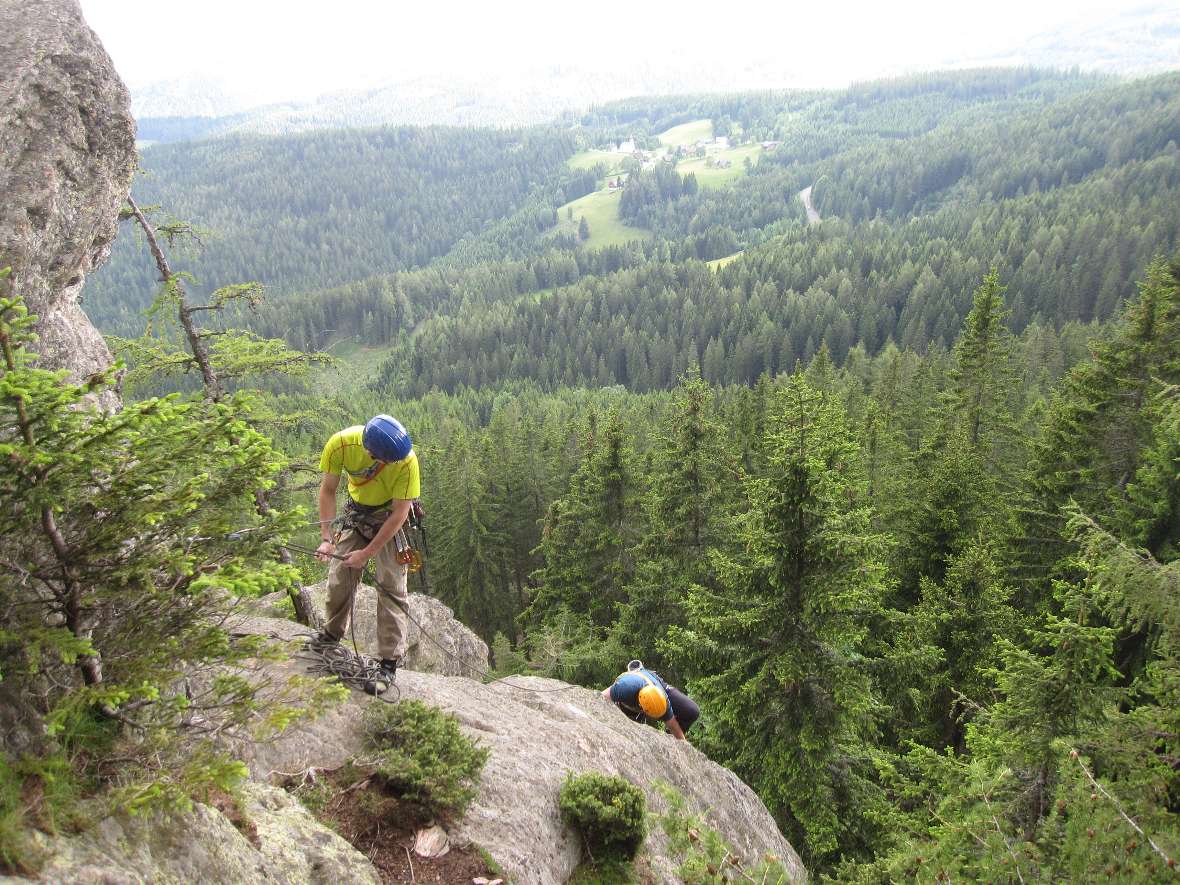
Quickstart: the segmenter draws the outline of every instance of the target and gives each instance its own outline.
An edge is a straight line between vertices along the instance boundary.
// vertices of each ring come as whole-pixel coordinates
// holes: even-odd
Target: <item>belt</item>
[[[371,541],[391,513],[388,502],[377,505],[366,505],[356,502],[350,498],[347,503],[343,514],[334,521],[339,523],[340,529],[352,529],[367,541]]]

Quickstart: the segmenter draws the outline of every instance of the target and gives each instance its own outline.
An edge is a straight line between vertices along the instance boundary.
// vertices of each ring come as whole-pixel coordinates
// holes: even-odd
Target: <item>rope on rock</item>
[[[315,675],[333,678],[350,688],[368,693],[365,686],[376,676],[381,668],[380,660],[346,647],[342,642],[330,643],[319,641],[317,634],[305,634],[305,645],[303,650],[295,654],[294,658],[306,661],[308,671]],[[396,703],[401,699],[400,690],[394,680],[384,692],[373,696],[387,703]],[[355,636],[352,642],[355,649]]]
[[[349,687],[364,690],[364,685],[380,667],[380,661],[360,652],[355,639],[354,622],[356,592],[350,600],[349,626],[353,650],[349,650],[340,643],[317,643],[315,634],[306,634],[308,642],[303,656],[312,661],[311,672],[327,676],[333,676]],[[490,671],[484,670],[457,656],[430,634],[413,615],[408,604],[384,590],[377,578],[374,569],[372,579],[374,588],[398,605],[420,632],[445,655],[463,668],[473,672],[486,681],[487,686],[501,683],[516,690],[534,693],[553,693],[571,690],[580,686],[566,685],[554,688],[534,688],[507,682],[513,675],[493,678]],[[298,544],[279,544],[283,548],[308,555],[315,555],[316,551]],[[390,700],[384,695],[375,695],[390,703],[396,703],[400,696],[400,689],[397,698]],[[362,581],[370,573],[367,563],[362,573]],[[346,558],[337,554],[323,554],[342,561]]]

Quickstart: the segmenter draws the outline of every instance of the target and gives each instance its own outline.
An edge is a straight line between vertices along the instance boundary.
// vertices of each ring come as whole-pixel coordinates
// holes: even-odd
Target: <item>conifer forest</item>
[[[533,673],[601,689],[634,657],[684,689],[703,710],[690,742],[754,788],[817,882],[1177,882],[1180,841],[1180,73],[1128,79],[1016,67],[912,75],[845,88],[624,99],[549,125],[510,128],[392,127],[180,140],[143,147],[132,195],[175,272],[166,285],[130,210],[108,264],[85,284],[83,307],[124,362],[122,418],[94,444],[119,464],[125,446],[154,445],[148,464],[209,450],[204,476],[171,493],[176,511],[145,497],[140,517],[176,537],[217,532],[187,524],[198,503],[268,491],[267,534],[314,547],[319,453],[330,434],[384,412],[410,431],[421,464],[428,556],[412,587],[439,597],[492,647],[496,673]],[[309,584],[324,575],[312,558],[276,563],[261,536],[224,554],[265,563],[229,571],[264,593],[292,568]],[[145,558],[86,561],[139,587],[186,555],[145,542]],[[697,120],[743,155],[728,166],[692,143],[679,151],[659,136]],[[59,500],[75,481],[32,460],[1,485]],[[161,663],[110,657],[111,684],[162,684]],[[199,323],[219,385],[214,398],[177,316]],[[58,429],[74,414],[31,380],[25,402]],[[608,184],[617,207],[609,225],[582,211]],[[38,445],[71,463],[69,434],[46,430]],[[148,591],[129,630],[155,630]],[[218,531],[256,515],[225,506]],[[0,531],[37,514],[3,512]],[[14,311],[5,335],[24,334]]]

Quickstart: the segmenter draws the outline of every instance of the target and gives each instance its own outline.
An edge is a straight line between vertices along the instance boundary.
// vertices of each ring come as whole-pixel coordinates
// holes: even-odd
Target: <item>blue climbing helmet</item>
[[[392,417],[382,414],[374,417],[365,424],[362,436],[362,445],[376,459],[383,462],[394,462],[402,460],[412,452],[412,444],[410,436],[402,424]]]

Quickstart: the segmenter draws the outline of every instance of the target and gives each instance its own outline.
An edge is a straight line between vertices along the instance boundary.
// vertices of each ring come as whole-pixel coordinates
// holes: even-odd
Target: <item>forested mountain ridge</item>
[[[761,373],[790,370],[796,359],[810,360],[824,341],[838,364],[858,342],[872,354],[891,340],[911,348],[951,344],[970,305],[969,292],[990,266],[1006,280],[1013,327],[1017,332],[1039,319],[1059,328],[1073,321],[1106,320],[1133,291],[1134,270],[1180,242],[1180,78],[1171,75],[1071,98],[1046,119],[1043,110],[1021,112],[1005,123],[988,124],[958,164],[953,181],[939,180],[930,170],[946,169],[941,147],[924,154],[907,143],[855,148],[865,168],[829,166],[842,183],[827,191],[871,207],[889,177],[909,201],[903,211],[877,206],[867,221],[839,214],[816,228],[795,224],[712,275],[684,267],[613,274],[570,284],[549,298],[521,298],[528,289],[517,284],[427,309],[440,314],[390,362],[384,378],[412,392],[533,379],[550,388],[564,384],[624,384],[640,389],[667,387],[688,364],[697,363],[711,383],[753,383]],[[793,188],[806,178],[794,164],[782,165],[772,153],[734,187],[707,195],[712,205],[747,206],[751,193],[777,193],[778,211],[799,212]],[[616,265],[636,259],[682,261],[685,248],[642,246],[617,254]],[[700,224],[709,202],[680,199],[667,202],[667,215],[696,210],[688,227]],[[959,129],[940,123],[934,144],[969,143]],[[1028,165],[1005,167],[987,149],[998,144]],[[543,273],[543,289],[567,281]],[[823,161],[806,165],[810,176],[826,165]],[[1086,128],[1089,111],[1099,114],[1094,127]],[[534,276],[522,267],[513,282]]]
[[[331,334],[406,345],[404,331],[436,316],[420,355],[399,355],[389,378],[415,364],[414,390],[507,378],[607,383],[666,385],[691,361],[702,363],[710,380],[751,382],[764,369],[776,371],[810,358],[825,339],[837,361],[857,341],[873,352],[891,339],[916,348],[937,340],[948,347],[968,306],[965,298],[987,267],[996,266],[1007,281],[1016,330],[1039,316],[1054,324],[1107,318],[1132,289],[1135,269],[1178,244],[1177,154],[1180,78],[1170,75],[1126,83],[1026,70],[926,75],[826,92],[630,100],[594,111],[576,133],[535,133],[512,154],[508,136],[440,130],[236,141],[151,149],[144,161],[191,165],[182,179],[191,183],[216,171],[220,186],[197,188],[199,199],[221,232],[199,259],[200,276],[209,284],[259,276],[271,286],[273,309],[253,322],[301,347],[320,346]],[[544,237],[560,203],[595,187],[594,174],[564,169],[560,160],[577,146],[626,131],[642,139],[704,112],[719,129],[781,140],[729,186],[654,198],[640,213],[658,240],[594,254]],[[572,340],[543,317],[585,297],[583,283],[549,297],[521,297],[650,260],[680,262],[744,247],[747,253],[720,272],[723,299],[698,275],[711,294],[693,310],[711,314],[755,300],[753,314],[736,325],[717,316],[676,320],[677,333],[634,325],[630,343],[586,327]],[[109,269],[88,288],[88,306],[102,327],[128,334],[136,325],[134,304],[149,297],[152,276],[126,241]],[[428,297],[411,276],[348,283],[390,265],[431,262],[471,269],[464,284]],[[293,162],[306,153],[311,170],[329,164],[343,183],[297,187],[300,166],[282,167],[286,182],[272,183],[273,164],[242,166],[253,156]],[[318,292],[283,303],[298,278],[337,279],[348,285],[348,297]],[[813,182],[824,225],[806,230],[797,191]],[[392,141],[396,184],[371,185],[382,144]],[[769,344],[769,327],[792,317],[789,345]],[[660,294],[641,287],[626,294],[627,311],[643,316],[636,303]],[[528,346],[545,346],[562,366],[541,368]],[[623,351],[660,368],[625,372]],[[410,201],[395,208],[371,197],[399,192]],[[515,257],[510,284],[498,284],[504,257]],[[277,225],[263,219],[263,207],[284,217]],[[507,188],[491,184],[506,163]],[[478,359],[467,347],[482,337]],[[436,153],[453,156],[440,170]],[[257,205],[240,202],[259,190]],[[406,182],[426,169],[416,188]]]
[[[386,271],[420,266],[447,252],[458,240],[522,208],[531,193],[556,185],[558,202],[568,199],[562,183],[580,183],[563,165],[575,148],[572,136],[553,130],[453,130],[437,127],[333,132],[278,138],[239,136],[215,141],[161,146],[144,151],[133,193],[143,205],[162,204],[167,216],[180,217],[207,232],[198,261],[191,253],[180,260],[178,269],[198,268],[200,288],[206,291],[247,279],[258,279],[277,292],[316,288]],[[108,266],[87,285],[87,306],[100,327],[127,333],[135,330],[135,315],[150,302],[155,276],[134,236],[120,238]],[[535,230],[553,224],[551,207],[530,220]]]

